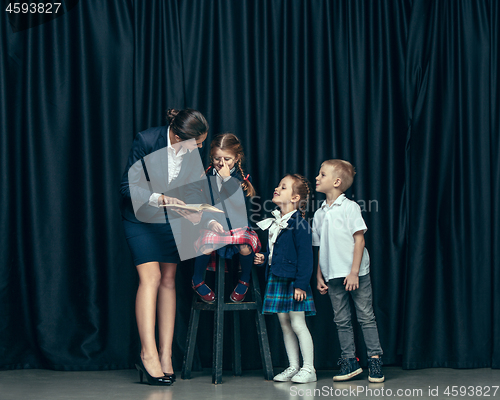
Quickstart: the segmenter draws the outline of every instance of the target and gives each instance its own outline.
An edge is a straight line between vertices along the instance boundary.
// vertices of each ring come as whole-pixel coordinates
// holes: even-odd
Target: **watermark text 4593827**
[[[15,2],[9,2],[5,10],[6,12],[20,14],[18,13],[29,14],[27,13],[36,14],[50,14],[55,13],[57,14],[62,3],[42,2],[21,2],[23,3]]]

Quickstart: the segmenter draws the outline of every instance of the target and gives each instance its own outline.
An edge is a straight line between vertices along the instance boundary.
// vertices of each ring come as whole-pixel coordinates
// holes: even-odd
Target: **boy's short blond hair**
[[[322,165],[328,165],[333,167],[333,170],[336,175],[335,178],[341,178],[341,184],[338,189],[344,192],[351,187],[356,173],[355,169],[352,164],[347,161],[338,159],[330,159],[332,160],[327,160],[322,163]]]

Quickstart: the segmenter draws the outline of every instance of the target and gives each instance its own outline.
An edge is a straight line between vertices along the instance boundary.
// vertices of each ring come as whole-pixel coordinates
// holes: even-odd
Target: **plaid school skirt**
[[[218,233],[211,230],[203,230],[202,234],[194,245],[197,252],[206,245],[224,245],[216,251],[219,255],[219,256],[226,259],[230,259],[240,251],[239,245],[247,245],[251,247],[254,253],[260,252],[261,244],[256,232],[247,227],[244,228],[238,228],[222,233]],[[215,271],[215,252],[213,252],[207,268],[207,270]]]
[[[306,316],[312,316],[316,314],[316,311],[313,299],[311,288],[309,284],[306,291],[306,299],[302,301],[297,301],[293,299],[294,291],[293,278],[279,277],[269,273],[265,296],[263,302],[263,308],[262,313],[266,314],[281,313],[287,313],[291,311],[304,311]]]

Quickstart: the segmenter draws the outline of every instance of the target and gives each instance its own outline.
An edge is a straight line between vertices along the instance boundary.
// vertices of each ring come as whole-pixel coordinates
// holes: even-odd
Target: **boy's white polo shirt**
[[[325,282],[331,279],[345,277],[351,272],[354,250],[354,233],[358,231],[366,232],[367,228],[361,214],[361,209],[357,203],[346,198],[345,194],[341,194],[330,207],[325,200],[319,209],[315,212],[313,221],[312,232],[312,238],[313,246],[320,246],[320,252],[319,263]],[[364,248],[360,267],[359,276],[363,276],[369,273],[369,255],[367,249]]]

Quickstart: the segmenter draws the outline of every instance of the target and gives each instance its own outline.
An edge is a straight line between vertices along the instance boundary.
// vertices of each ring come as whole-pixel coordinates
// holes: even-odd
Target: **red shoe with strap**
[[[195,292],[201,299],[203,301],[209,304],[213,304],[215,301],[215,293],[206,285],[204,281],[203,281],[196,285],[195,286],[193,280],[192,283],[192,287]],[[201,286],[202,286],[205,285],[210,292],[209,293],[205,295],[201,295],[198,291],[197,289]]]
[[[246,286],[246,289],[244,293],[242,294],[240,294],[236,292],[236,287],[233,291],[230,297],[230,300],[236,303],[241,302],[243,301],[248,291],[249,283],[239,280],[238,282],[243,285]]]

